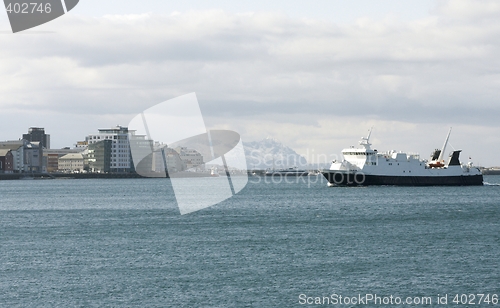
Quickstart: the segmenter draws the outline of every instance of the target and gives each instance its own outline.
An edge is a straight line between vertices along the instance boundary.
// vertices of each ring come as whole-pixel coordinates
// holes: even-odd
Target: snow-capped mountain
[[[294,167],[299,167],[299,168],[307,166],[307,162],[305,158],[297,153],[289,147],[284,145],[275,139],[269,137],[260,141],[248,142],[243,142],[247,163],[247,169],[271,169],[273,168],[278,169]]]

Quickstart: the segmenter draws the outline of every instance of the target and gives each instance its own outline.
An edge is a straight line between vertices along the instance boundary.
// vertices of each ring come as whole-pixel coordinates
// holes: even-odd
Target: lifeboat
[[[429,167],[438,168],[444,167],[444,163],[440,161],[435,161],[430,163],[429,162]]]

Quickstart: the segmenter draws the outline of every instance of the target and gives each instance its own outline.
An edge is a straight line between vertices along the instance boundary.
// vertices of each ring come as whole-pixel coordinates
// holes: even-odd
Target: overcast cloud
[[[455,127],[450,141],[453,146],[464,149],[464,153],[483,165],[499,165],[500,140],[498,127],[500,83],[500,4],[495,1],[454,1],[438,1],[428,16],[408,21],[389,14],[382,18],[360,18],[348,23],[326,22],[318,18],[298,18],[275,12],[237,13],[220,10],[206,10],[167,14],[110,15],[102,17],[69,14],[25,34],[9,34],[6,19],[1,19],[3,32],[0,36],[0,105],[2,112],[0,139],[16,139],[31,126],[43,126],[52,136],[52,146],[69,146],[99,128],[120,124],[125,125],[137,113],[164,100],[195,91],[209,127],[236,129],[248,142],[271,135],[305,155],[313,150],[317,153],[339,153],[342,148],[353,144],[374,125],[373,143],[380,150],[398,149],[421,152],[426,157],[433,148],[441,146],[449,126]]]

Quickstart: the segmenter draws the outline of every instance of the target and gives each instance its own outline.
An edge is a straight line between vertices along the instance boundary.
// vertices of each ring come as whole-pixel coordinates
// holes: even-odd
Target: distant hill
[[[247,163],[247,169],[264,169],[273,168],[273,163],[275,169],[288,168],[292,167],[307,168],[307,160],[302,156],[298,154],[292,149],[273,138],[269,137],[260,141],[248,142],[243,142]]]

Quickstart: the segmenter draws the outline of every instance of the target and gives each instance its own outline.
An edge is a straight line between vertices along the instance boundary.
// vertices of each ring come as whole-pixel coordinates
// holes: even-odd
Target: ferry
[[[429,160],[422,160],[418,154],[391,151],[380,154],[376,149],[372,149],[369,141],[372,130],[371,128],[367,137],[362,137],[357,148],[353,146],[342,150],[343,161],[333,161],[329,169],[321,172],[328,182],[328,186],[357,186],[380,185],[415,186],[460,186],[483,185],[483,176],[479,168],[475,167],[471,161],[464,165],[459,161],[460,150],[453,150],[445,162],[444,155],[451,131],[451,127],[442,148],[434,150]]]

